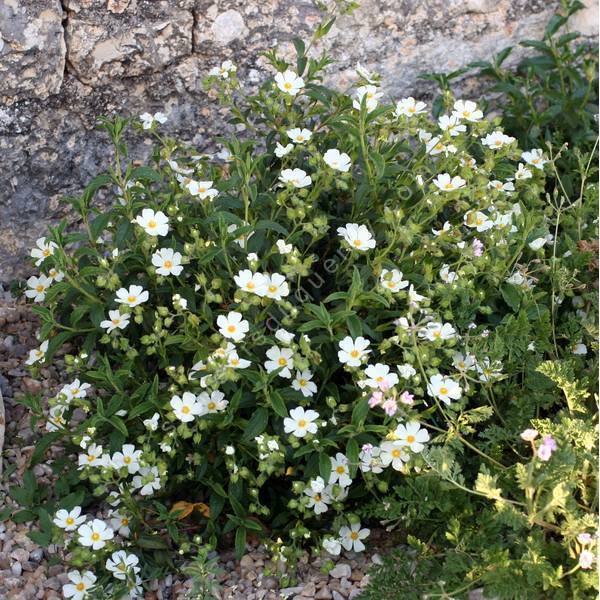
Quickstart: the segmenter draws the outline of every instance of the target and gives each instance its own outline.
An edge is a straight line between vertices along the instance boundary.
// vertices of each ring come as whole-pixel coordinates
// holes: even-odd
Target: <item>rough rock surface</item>
[[[239,77],[250,86],[267,76],[258,52],[277,46],[285,57],[293,54],[292,37],[307,36],[321,17],[311,0],[61,0],[0,0],[0,206],[3,228],[0,237],[0,282],[28,273],[27,251],[48,225],[66,214],[66,206],[58,201],[64,196],[77,193],[106,163],[108,144],[105,136],[94,129],[97,116],[118,113],[128,115],[158,110],[168,113],[167,131],[196,144],[200,150],[211,148],[213,134],[223,131],[224,116],[202,91],[201,79],[211,67],[230,57],[239,65]],[[451,71],[475,59],[486,59],[499,50],[524,38],[538,38],[557,0],[362,0],[360,9],[338,21],[323,43],[339,62],[330,69],[330,81],[344,89],[353,83],[353,68],[357,61],[383,74],[385,91],[392,97],[427,92],[417,76],[424,71]],[[577,27],[589,36],[597,32],[597,0],[588,0],[589,7],[576,18]],[[141,139],[133,142],[135,155],[142,155],[147,148]]]

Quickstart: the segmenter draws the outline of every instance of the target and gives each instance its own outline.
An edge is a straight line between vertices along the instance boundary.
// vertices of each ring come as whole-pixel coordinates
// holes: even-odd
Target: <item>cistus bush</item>
[[[579,590],[591,587],[589,551],[594,547],[595,422],[584,417],[592,403],[585,377],[592,377],[595,337],[593,278],[580,232],[590,237],[593,191],[574,199],[545,191],[546,176],[555,168],[545,148],[523,148],[471,100],[446,97],[441,116],[432,120],[427,104],[408,97],[388,102],[377,76],[358,69],[356,88],[345,94],[325,86],[321,78],[329,57],[310,58],[298,39],[294,65],[268,52],[271,75],[255,94],[246,93],[230,61],[206,77],[244,134],[224,136],[220,153],[209,156],[161,133],[164,113],[103,120],[102,127],[115,145],[111,165],[71,202],[80,228],[53,227],[32,252],[41,275],[30,278],[26,292],[41,320],[40,345],[28,358],[34,372],[67,343],[74,349],[65,358],[70,379],[56,394],[44,415],[47,431],[33,458],[38,461],[50,444],[63,444],[66,457],[53,462],[60,483],[52,494],[42,494],[31,480],[14,494],[41,523],[35,539],[63,547],[71,569],[65,597],[140,595],[145,582],[188,559],[199,545],[215,547],[229,536],[241,555],[249,535],[269,541],[274,558],[290,561],[301,547],[322,547],[332,555],[369,545],[369,525],[386,518],[392,503],[407,502],[387,516],[410,529],[410,517],[453,499],[454,489],[480,500],[502,540],[502,551],[493,555],[498,572],[521,551],[531,564],[544,564],[539,579],[553,589],[573,579]],[[155,144],[147,162],[134,164],[128,157],[127,138],[142,134]],[[476,535],[479,513],[473,508],[468,535]],[[41,403],[29,400],[33,412],[42,417]],[[456,525],[456,547],[466,534]]]

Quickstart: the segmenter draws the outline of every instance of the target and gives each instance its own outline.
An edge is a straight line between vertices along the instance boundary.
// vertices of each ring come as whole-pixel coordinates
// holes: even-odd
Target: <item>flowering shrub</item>
[[[522,148],[472,101],[446,97],[445,113],[432,120],[424,103],[408,98],[386,104],[377,76],[357,69],[358,87],[348,95],[321,85],[328,57],[308,58],[303,42],[296,40],[297,60],[293,66],[269,52],[273,74],[254,96],[243,93],[231,62],[206,77],[246,131],[244,139],[225,137],[220,154],[208,156],[160,134],[163,113],[102,122],[116,150],[111,167],[71,201],[83,227],[71,233],[64,222],[39,241],[32,254],[42,273],[28,280],[26,293],[42,321],[39,349],[32,349],[28,362],[35,371],[68,342],[78,351],[65,357],[71,379],[49,402],[45,435],[33,460],[59,439],[78,460],[59,459],[54,466],[61,479],[55,496],[32,509],[41,518],[37,540],[65,545],[72,567],[64,597],[141,595],[144,581],[174,564],[175,549],[184,556],[229,534],[241,555],[248,535],[284,539],[271,545],[275,558],[290,559],[302,544],[320,545],[330,554],[364,550],[370,532],[359,519],[386,518],[380,495],[390,490],[458,489],[493,501],[498,522],[528,531],[538,544],[546,534],[554,539],[544,582],[572,576],[580,590],[593,584],[580,555],[595,543],[577,541],[594,530],[595,424],[586,419],[588,351],[594,336],[586,252],[579,250],[572,228],[589,222],[591,194],[574,201],[544,193],[545,175],[554,166],[545,149]],[[154,149],[148,163],[137,167],[127,160],[126,136],[132,131],[154,137]],[[24,504],[37,495],[26,488],[12,492]],[[108,208],[93,200],[100,189],[110,196]],[[565,399],[551,394],[552,381],[564,391]],[[587,477],[572,480],[573,468]],[[41,417],[38,402],[29,406]]]

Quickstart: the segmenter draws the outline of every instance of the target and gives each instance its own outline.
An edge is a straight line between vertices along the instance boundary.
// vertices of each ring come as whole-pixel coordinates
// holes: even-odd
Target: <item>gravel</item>
[[[257,543],[247,546],[248,552],[237,562],[231,549],[219,553],[219,566],[222,571],[218,578],[221,590],[215,595],[215,600],[272,600],[286,598],[293,600],[353,600],[368,583],[367,571],[372,564],[379,564],[381,560],[378,553],[345,553],[339,557],[302,555],[297,562],[295,572],[287,574],[271,562],[268,550]],[[28,306],[14,298],[0,284],[0,388],[4,401],[7,425],[3,456],[5,477],[0,481],[0,509],[15,505],[7,495],[9,486],[19,486],[43,424],[39,422],[33,430],[27,408],[17,402],[27,392],[49,398],[65,381],[60,352],[51,367],[42,368],[39,379],[32,378],[24,363],[30,349],[39,345],[36,335],[40,324]],[[0,600],[57,600],[62,598],[62,585],[67,582],[64,564],[54,564],[61,556],[61,548],[41,548],[26,535],[32,530],[32,523],[5,522],[0,522]],[[163,580],[151,582],[144,597],[149,600],[184,600],[192,587],[192,581],[178,575],[170,575]],[[52,471],[48,464],[38,464],[34,469],[38,485],[51,488],[54,482]],[[371,548],[386,546],[388,540],[383,532],[373,531],[370,541]],[[60,455],[61,447],[51,447],[50,452],[54,457]]]

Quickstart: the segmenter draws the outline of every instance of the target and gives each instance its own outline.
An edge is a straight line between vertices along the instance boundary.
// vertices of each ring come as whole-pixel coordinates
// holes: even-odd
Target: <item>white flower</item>
[[[499,361],[491,362],[489,358],[485,357],[480,363],[476,363],[476,369],[479,374],[479,380],[483,382],[489,381],[501,375],[502,371],[501,370],[502,365]]]
[[[48,272],[48,278],[54,282],[59,282],[63,280],[64,278],[64,273],[60,272],[53,268],[50,268]]]
[[[293,368],[293,351],[288,348],[280,348],[274,345],[266,352],[266,355],[270,360],[265,361],[264,366],[268,373],[270,373],[280,368],[281,370],[278,375],[285,378],[291,378],[292,374],[290,369]]]
[[[78,465],[80,469],[86,466],[105,466],[105,463],[103,455],[103,449],[101,445],[91,444],[86,448],[86,453],[78,455]]]
[[[251,365],[251,361],[244,359],[240,358],[234,345],[228,342],[226,350],[225,357],[227,362],[227,366],[231,368],[238,369],[245,369]]]
[[[360,464],[360,468],[362,472],[372,472],[376,474],[383,472],[383,465],[381,461],[381,449],[377,446],[374,447],[369,444],[364,445],[359,454]]]
[[[105,522],[99,519],[95,519],[88,524],[83,524],[78,528],[77,532],[79,536],[79,542],[81,545],[90,547],[94,550],[98,550],[102,548],[106,545],[106,542],[114,537],[114,531]]]
[[[172,248],[161,248],[152,255],[152,263],[156,268],[156,274],[165,276],[170,275],[180,275],[183,268],[181,265],[181,255],[179,252],[175,252]]]
[[[292,388],[302,393],[304,397],[310,397],[314,395],[317,391],[317,387],[315,383],[311,381],[313,375],[310,370],[305,370],[301,372],[296,370],[296,376],[292,383]]]
[[[142,454],[142,450],[136,450],[133,444],[123,444],[121,452],[115,452],[111,459],[112,466],[117,469],[124,467],[126,467],[129,474],[135,474],[140,468],[139,462]]]
[[[479,232],[483,232],[491,229],[494,225],[494,221],[488,218],[489,217],[479,210],[474,212],[469,212],[464,215],[464,223],[467,227],[474,228]]]
[[[541,237],[535,239],[528,244],[529,248],[535,251],[539,250],[545,245],[547,241],[545,237]]]
[[[524,151],[521,155],[522,159],[527,163],[543,171],[543,167],[548,161],[544,157],[542,149],[533,149],[529,151]]]
[[[275,338],[284,344],[288,345],[292,342],[294,338],[294,334],[280,327],[275,333]]]
[[[40,273],[39,277],[32,276],[26,281],[29,288],[25,292],[25,297],[33,299],[37,303],[44,301],[47,289],[52,283],[53,280]]]
[[[503,182],[498,180],[493,180],[488,183],[488,187],[496,190],[500,192],[504,192],[508,194],[515,190],[514,184],[510,181]]]
[[[586,345],[580,342],[574,345],[572,351],[573,354],[583,356],[587,355],[588,350]]]
[[[197,399],[200,404],[201,408],[200,416],[207,414],[214,414],[223,410],[227,407],[228,403],[223,393],[215,389],[210,395],[206,392],[202,392]]]
[[[294,147],[293,144],[289,143],[285,146],[284,146],[278,142],[277,141],[276,147],[274,152],[277,157],[280,158],[284,157],[292,151]]]
[[[439,272],[440,278],[446,283],[453,283],[458,277],[457,273],[453,271],[450,271],[449,265],[444,264]]]
[[[352,481],[349,472],[349,463],[347,457],[342,453],[337,452],[335,458],[331,457],[331,472],[328,484],[333,484],[337,483],[342,487],[347,487],[351,485]]]
[[[477,104],[475,102],[467,100],[458,100],[454,103],[452,115],[459,119],[461,119],[473,122],[481,120],[483,117],[482,111],[477,108]]]
[[[351,367],[356,367],[360,366],[363,358],[371,352],[371,351],[367,349],[371,342],[365,338],[360,336],[354,340],[349,336],[347,336],[339,342],[338,360],[343,364],[346,364]]]
[[[426,297],[417,293],[412,284],[411,284],[409,288],[408,293],[409,304],[412,306],[416,306],[421,302],[426,299]]]
[[[100,323],[100,327],[106,329],[106,333],[110,333],[116,329],[125,329],[129,325],[130,315],[128,314],[121,314],[119,310],[110,310],[108,320],[104,320]]]
[[[140,567],[138,566],[139,558],[133,554],[129,554],[124,550],[120,550],[113,553],[106,561],[106,569],[112,573],[114,577],[120,580],[126,580],[129,575],[140,572]]]
[[[213,185],[213,181],[192,181],[186,186],[191,196],[198,196],[202,200],[207,198],[211,200],[218,195],[218,191],[212,187]]]
[[[474,357],[471,355],[464,356],[463,354],[459,353],[454,353],[453,358],[453,365],[457,370],[461,372],[465,372],[469,370],[474,370],[476,367],[476,363]]]
[[[341,540],[340,540],[343,547],[348,551],[353,550],[356,552],[364,551],[365,547],[364,543],[361,541],[369,536],[370,530],[366,528],[361,529],[361,523],[353,523],[350,527],[344,526],[340,528],[339,533]]]
[[[64,418],[65,413],[68,409],[68,407],[64,405],[57,405],[50,408],[48,412],[48,416],[46,426],[46,431],[57,431],[65,427],[67,423],[65,417]]]
[[[511,284],[519,286],[523,285],[527,282],[525,278],[520,272],[516,271],[504,281]]]
[[[32,258],[36,259],[35,265],[40,266],[43,261],[48,257],[54,254],[55,249],[58,248],[57,243],[50,241],[46,241],[46,237],[40,237],[36,242],[37,247],[32,249],[30,254]]]
[[[310,487],[305,488],[304,492],[309,498],[307,506],[314,509],[315,514],[322,514],[328,510],[328,505],[332,499],[322,490],[316,490],[309,486]]]
[[[465,186],[466,181],[459,176],[452,177],[447,173],[442,173],[433,180],[434,185],[442,191],[448,192],[449,191],[453,191],[461,188]]]
[[[405,424],[399,424],[395,430],[394,434],[398,442],[404,446],[408,446],[411,451],[417,453],[421,452],[424,448],[424,443],[429,441],[430,437],[428,432],[425,428],[421,428],[419,423],[415,421],[411,421]]]
[[[447,221],[445,221],[441,229],[437,230],[432,228],[432,232],[435,236],[439,236],[452,230],[452,225]]]
[[[413,366],[407,363],[400,365],[397,366],[397,368],[401,377],[405,379],[408,379],[416,375],[416,371]]]
[[[340,153],[339,149],[328,149],[323,156],[323,161],[331,168],[343,172],[348,172],[351,166],[351,160],[348,154],[344,153]]]
[[[68,573],[68,578],[71,583],[63,585],[62,590],[64,598],[70,598],[73,600],[83,600],[88,595],[88,591],[93,588],[96,581],[96,576],[90,571],[85,571],[82,573],[77,570]]]
[[[234,240],[242,249],[245,248],[247,242],[254,234],[253,232],[249,232],[244,234],[241,234]],[[241,227],[236,224],[230,224],[227,228],[227,233],[233,233]],[[241,226],[245,227],[249,225],[244,220],[241,225]]]
[[[66,531],[73,531],[78,528],[78,526],[85,522],[86,518],[85,515],[81,515],[81,506],[76,506],[70,511],[63,509],[57,511],[53,520],[53,523]]]
[[[222,62],[220,67],[214,66],[209,72],[209,76],[215,76],[220,77],[223,79],[228,79],[232,75],[236,73],[237,69],[234,63],[230,60],[226,60]]]
[[[341,541],[338,539],[330,537],[324,537],[322,544],[324,549],[330,554],[336,556],[340,554],[341,550]]]
[[[300,90],[304,87],[304,80],[291,70],[286,70],[284,73],[278,72],[275,76],[275,81],[279,89],[283,92],[293,96],[297,95]]]
[[[48,348],[49,343],[48,339],[42,343],[38,349],[33,349],[29,351],[29,355],[26,361],[25,365],[31,365],[35,363],[44,359],[46,353]]]
[[[404,464],[410,460],[410,456],[406,453],[404,444],[399,441],[385,441],[380,446],[381,450],[380,457],[381,462],[384,467],[391,465],[394,470],[401,471],[403,468]]]
[[[292,169],[284,169],[279,176],[279,180],[284,184],[291,184],[297,188],[302,188],[311,185],[312,181],[311,177],[303,170],[298,168]]]
[[[234,280],[237,286],[244,291],[261,295],[264,295],[263,291],[267,284],[266,281],[266,277],[260,273],[253,273],[248,269],[239,271],[238,275],[234,276]]]
[[[132,480],[133,487],[140,490],[140,494],[144,496],[153,495],[155,490],[159,490],[161,486],[160,479],[157,466],[150,467],[142,467],[138,475],[135,475]]]
[[[236,311],[232,311],[225,315],[219,315],[217,318],[217,325],[219,328],[219,332],[224,338],[232,339],[236,342],[241,341],[249,330],[249,324],[247,320],[243,320],[242,314]]]
[[[445,323],[429,322],[418,333],[419,337],[432,341],[439,340],[445,340],[454,339],[456,336],[456,332],[450,323]]]
[[[158,425],[159,419],[160,418],[159,413],[154,413],[152,417],[148,419],[143,420],[143,425],[150,431],[155,431],[158,429]]]
[[[161,112],[157,112],[153,115],[147,112],[140,115],[140,120],[142,124],[143,129],[147,130],[152,128],[155,123],[159,123],[163,124],[167,121],[167,117]]]
[[[429,395],[437,398],[448,405],[450,405],[450,400],[458,400],[462,394],[462,390],[458,383],[446,376],[440,374],[436,374],[430,378],[427,389]]]
[[[524,180],[532,178],[532,172],[521,163],[519,163],[517,171],[516,171],[514,176],[516,180]]]
[[[356,96],[353,102],[353,106],[356,110],[360,110],[363,99],[364,98],[367,112],[370,112],[377,107],[379,98],[383,97],[383,93],[378,91],[377,87],[373,85],[359,86],[356,91]]]
[[[369,230],[365,225],[359,225],[355,223],[347,223],[345,227],[339,227],[337,230],[338,235],[342,237],[351,248],[361,251],[365,251],[373,248],[376,246],[376,242]]]
[[[291,244],[286,244],[285,240],[281,239],[280,239],[278,240],[277,240],[276,244],[278,251],[281,255],[285,255],[291,253],[293,249],[293,245]]]
[[[270,298],[278,301],[289,295],[289,286],[284,276],[278,273],[274,273],[270,275],[265,275],[264,284],[257,293],[262,297]]]
[[[79,379],[75,379],[71,384],[66,385],[62,388],[60,393],[65,395],[68,402],[75,398],[85,398],[87,395],[87,390],[91,388],[91,385],[87,383],[81,383]]]
[[[116,511],[111,511],[109,514],[109,520],[111,528],[120,535],[127,538],[130,534],[130,519]]]
[[[510,144],[515,141],[515,138],[508,136],[501,132],[502,131],[497,130],[481,139],[481,143],[491,149],[499,149],[506,145]]]
[[[364,383],[368,386],[375,389],[384,386],[390,388],[398,384],[399,380],[398,376],[394,373],[390,373],[390,366],[383,364],[377,363],[374,365],[368,365],[364,372],[367,377]]]
[[[455,137],[462,133],[466,132],[466,126],[460,122],[460,119],[454,115],[450,116],[446,115],[442,115],[438,120],[438,125],[442,131],[448,132],[450,136]]]
[[[307,129],[294,128],[287,130],[286,134],[294,143],[299,144],[306,142],[310,140],[312,136],[312,132]]]
[[[130,285],[129,288],[120,288],[116,293],[115,302],[125,304],[131,307],[137,306],[145,302],[149,299],[149,295],[148,291],[145,291],[142,286],[134,285]]]
[[[355,69],[357,75],[365,80],[369,83],[374,83],[376,79],[376,74],[372,73],[362,66],[360,62],[357,62]]]
[[[441,138],[436,136],[430,140],[426,144],[426,152],[434,156],[443,153],[447,156],[450,153],[457,153],[457,147],[452,144],[448,144],[441,141]]]
[[[403,279],[403,273],[397,269],[388,270],[383,268],[380,277],[380,282],[383,287],[393,292],[396,292],[405,288],[409,286],[409,282]]]
[[[397,118],[403,115],[409,117],[420,114],[424,113],[426,108],[426,104],[420,101],[416,101],[413,97],[407,97],[397,102],[394,114]]]
[[[314,421],[319,418],[319,413],[313,410],[306,410],[301,407],[296,407],[290,411],[290,417],[286,417],[284,420],[284,431],[289,434],[290,433],[299,438],[303,438],[309,433],[313,434],[317,432],[318,426]]]
[[[141,227],[142,227],[147,234],[153,236],[166,236],[169,230],[168,217],[161,211],[156,212],[149,208],[145,208],[140,215],[135,218],[135,222]]]
[[[191,392],[184,392],[181,397],[174,395],[171,400],[170,404],[177,419],[178,419],[182,422],[192,422],[195,417],[202,414],[202,405],[198,402],[198,398]]]

